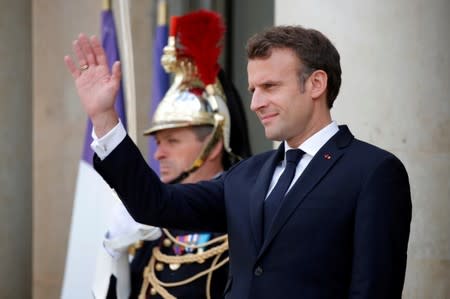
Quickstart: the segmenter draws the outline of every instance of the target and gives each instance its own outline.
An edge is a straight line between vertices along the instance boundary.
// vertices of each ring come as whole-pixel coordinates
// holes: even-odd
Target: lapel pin
[[[327,160],[330,160],[332,158],[330,154],[329,153],[325,153],[327,154],[324,154],[324,158]]]

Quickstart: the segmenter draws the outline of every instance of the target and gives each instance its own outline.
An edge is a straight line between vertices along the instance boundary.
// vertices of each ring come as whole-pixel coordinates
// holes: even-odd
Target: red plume
[[[171,16],[170,21],[170,31],[169,35],[172,36],[176,36],[177,26],[177,22],[179,18],[180,17],[175,16]]]
[[[221,42],[225,31],[225,27],[222,19],[218,13],[205,10],[200,10],[177,18],[177,27],[179,42],[182,47],[179,53],[184,56],[187,56],[192,58],[197,67],[199,77],[205,85],[214,83],[220,68],[217,62],[221,52],[222,48]]]

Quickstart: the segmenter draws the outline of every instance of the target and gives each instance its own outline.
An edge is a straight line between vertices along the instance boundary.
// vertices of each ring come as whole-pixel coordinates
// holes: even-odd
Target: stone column
[[[332,112],[336,121],[347,123],[355,135],[361,139],[374,143],[396,154],[404,163],[408,171],[412,190],[413,214],[408,254],[408,263],[403,298],[430,298],[441,299],[450,298],[450,189],[450,83],[450,46],[449,23],[450,2],[443,0],[422,1],[418,0],[379,1],[369,0],[361,2],[348,0],[338,1],[309,1],[277,0],[276,5],[276,24],[299,24],[320,30],[330,38],[340,52],[343,71],[343,85]]]
[[[78,1],[50,0],[46,1],[33,1],[33,150],[33,299],[59,298],[62,284],[73,200],[79,159],[80,159],[86,123],[86,116],[82,111],[75,90],[72,78],[66,69],[63,60],[64,55],[72,53],[71,47],[72,41],[81,32],[91,35],[99,34],[100,22],[101,1],[82,0]]]
[[[0,152],[0,236],[1,243],[0,250],[1,269],[0,274],[0,298],[31,298],[31,274],[31,176],[31,106],[32,102],[31,91],[31,8],[30,1],[19,0],[0,4],[0,98],[0,137],[1,141]]]

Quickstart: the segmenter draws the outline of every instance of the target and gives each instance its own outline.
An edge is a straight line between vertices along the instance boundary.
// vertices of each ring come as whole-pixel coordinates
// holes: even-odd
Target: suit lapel
[[[270,243],[278,233],[285,223],[293,213],[301,204],[307,195],[331,169],[344,153],[342,149],[350,143],[353,137],[346,126],[341,126],[339,132],[326,143],[316,154],[295,184],[291,188],[281,204],[280,208],[274,218],[274,221],[266,237],[259,253],[258,258],[260,257]]]
[[[280,160],[280,154],[282,158],[284,154],[284,146],[285,145],[281,144],[277,151],[273,152],[266,161],[261,168],[257,178],[256,183],[253,187],[250,198],[249,208],[251,225],[252,233],[254,238],[256,250],[260,250],[262,242],[263,226],[263,210],[265,197],[271,181],[274,170],[276,166]]]

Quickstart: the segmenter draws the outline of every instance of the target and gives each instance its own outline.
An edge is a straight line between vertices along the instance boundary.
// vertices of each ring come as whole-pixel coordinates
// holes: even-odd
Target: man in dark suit
[[[96,40],[82,37],[74,43],[80,68],[88,70],[81,72],[70,58],[66,56],[66,63],[74,77],[83,106],[94,124],[94,130],[99,139],[94,141],[96,169],[117,192],[135,221],[166,227],[177,227],[188,223],[190,229],[200,230],[227,231],[229,235],[230,278],[225,291],[227,298],[401,298],[405,274],[411,215],[411,200],[407,173],[401,162],[391,153],[356,139],[346,126],[338,126],[331,118],[330,110],[339,91],[341,74],[339,54],[330,41],[320,32],[298,26],[280,26],[268,29],[252,37],[247,44],[249,89],[252,94],[251,109],[257,114],[269,139],[282,141],[279,148],[242,161],[216,180],[188,185],[163,185],[147,166],[136,147],[122,129],[113,108],[114,96],[120,75],[120,68],[117,62],[111,74],[106,70],[100,70],[104,64],[103,53]],[[103,80],[95,85],[87,82],[95,78]],[[112,136],[116,136],[114,143],[107,140]]]

